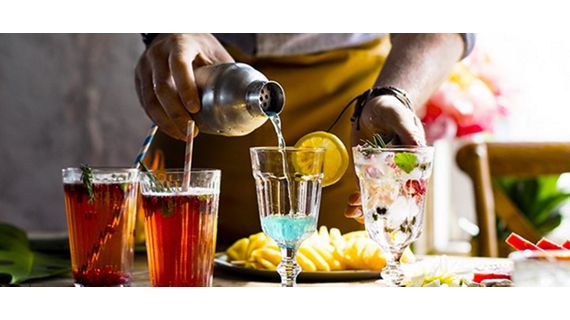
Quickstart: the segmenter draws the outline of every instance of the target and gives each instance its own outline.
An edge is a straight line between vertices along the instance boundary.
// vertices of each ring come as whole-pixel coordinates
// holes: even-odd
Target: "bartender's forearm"
[[[464,41],[460,34],[391,34],[392,48],[376,84],[381,87],[391,86],[403,89],[407,92],[412,104],[416,109],[424,104],[430,96],[447,77],[453,66],[462,56],[464,52]]]

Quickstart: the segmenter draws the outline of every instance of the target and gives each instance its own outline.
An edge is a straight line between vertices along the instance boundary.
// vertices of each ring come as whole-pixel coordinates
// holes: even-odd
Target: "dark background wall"
[[[137,59],[143,48],[139,34],[46,34],[40,35],[2,34],[0,38],[0,222],[9,222],[32,232],[65,232],[66,225],[61,177],[61,169],[68,166],[77,166],[81,163],[104,166],[130,166],[150,124],[138,102],[134,88],[134,69]]]

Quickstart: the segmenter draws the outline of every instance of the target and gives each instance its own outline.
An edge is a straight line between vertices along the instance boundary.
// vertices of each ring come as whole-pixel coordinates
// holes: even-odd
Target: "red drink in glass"
[[[145,216],[146,241],[150,278],[152,286],[178,286],[182,287],[203,286],[211,286],[213,278],[213,261],[215,253],[219,183],[220,172],[216,170],[192,171],[190,189],[182,192],[181,185],[183,172],[165,172],[156,175],[158,180],[164,181],[160,191],[152,183],[148,177],[149,173],[143,173],[141,183],[143,205]]]
[[[93,169],[92,198],[87,187],[81,180],[81,169],[64,169],[64,187],[65,201],[73,275],[76,286],[124,286],[129,285],[131,278],[131,270],[133,261],[134,223],[136,208],[136,191],[137,187],[136,178],[137,170],[129,169]]]
[[[150,278],[153,286],[211,286],[213,271],[213,259],[215,252],[215,247],[217,216],[215,210],[215,204],[218,195],[208,194],[199,195],[189,194],[187,195],[144,195],[143,200],[147,237],[147,243]]]

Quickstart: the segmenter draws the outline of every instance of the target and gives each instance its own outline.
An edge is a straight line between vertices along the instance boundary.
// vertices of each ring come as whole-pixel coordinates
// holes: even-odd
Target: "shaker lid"
[[[279,114],[283,109],[285,102],[285,96],[284,91],[280,84],[274,81],[254,81],[249,87],[247,99],[250,105],[254,105],[260,108],[262,112],[268,115]]]

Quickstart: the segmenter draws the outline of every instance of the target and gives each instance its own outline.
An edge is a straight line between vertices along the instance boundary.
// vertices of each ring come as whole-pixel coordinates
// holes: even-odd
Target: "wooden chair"
[[[515,177],[532,177],[570,172],[570,143],[473,143],[462,147],[457,151],[456,160],[458,165],[472,180],[475,195],[477,219],[480,231],[477,242],[480,255],[494,257],[499,256],[499,246],[496,230],[496,216],[505,223],[510,230],[519,234],[529,240],[535,242],[539,240],[541,235],[511,201],[504,192],[493,183],[492,177],[510,176]]]

